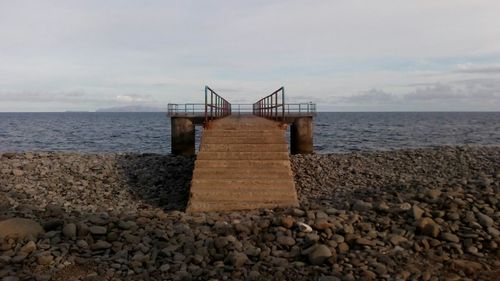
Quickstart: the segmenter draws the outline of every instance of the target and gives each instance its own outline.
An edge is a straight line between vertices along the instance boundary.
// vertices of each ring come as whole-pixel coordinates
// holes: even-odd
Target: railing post
[[[282,111],[282,122],[286,121],[285,120],[285,91],[283,86],[282,89],[282,108],[283,106]]]
[[[205,86],[205,124],[207,124],[208,120],[208,99],[207,94],[208,86]]]
[[[210,100],[210,120],[213,120],[213,93],[214,92],[210,91],[210,97],[211,95]]]

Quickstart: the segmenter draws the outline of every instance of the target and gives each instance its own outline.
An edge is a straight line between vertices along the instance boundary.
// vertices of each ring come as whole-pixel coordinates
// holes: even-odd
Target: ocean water
[[[318,113],[314,121],[314,144],[316,153],[345,153],[355,151],[389,150],[407,148],[434,147],[444,145],[500,145],[500,112],[460,112],[356,113]],[[163,113],[0,113],[0,151],[72,151],[96,153],[128,152],[169,154],[170,150],[170,119]],[[197,126],[197,143],[199,143],[201,128]]]

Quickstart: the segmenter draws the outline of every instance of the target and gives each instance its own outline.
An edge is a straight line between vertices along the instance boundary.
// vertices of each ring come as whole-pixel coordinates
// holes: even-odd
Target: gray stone
[[[112,245],[111,244],[107,242],[102,240],[99,240],[93,244],[92,247],[93,250],[99,250],[111,248]]]
[[[121,229],[128,230],[132,228],[137,226],[137,224],[133,221],[119,221],[118,223],[118,227]]]
[[[76,243],[77,246],[83,249],[87,249],[89,247],[88,243],[84,240],[78,240]]]
[[[372,203],[359,200],[357,200],[353,205],[352,209],[355,211],[364,212],[369,211],[373,209],[373,207]]]
[[[62,231],[64,235],[65,236],[71,239],[74,239],[76,236],[77,232],[77,228],[75,224],[73,223],[67,223],[69,224],[65,224]]]
[[[441,234],[441,237],[443,240],[455,243],[458,243],[460,241],[459,237],[449,232],[445,232]]]
[[[497,229],[493,227],[488,227],[487,230],[489,234],[496,238],[496,237],[500,236],[500,231]]]
[[[23,252],[27,254],[29,254],[33,252],[37,249],[37,246],[35,242],[33,241],[29,241],[28,243],[24,245],[21,249],[21,252]]]
[[[43,265],[47,265],[51,264],[54,259],[54,257],[52,255],[48,254],[44,255],[42,255],[37,258],[37,260],[38,264]]]
[[[314,265],[320,265],[324,263],[326,259],[327,259],[333,256],[332,251],[325,245],[321,244],[317,244],[306,250],[308,253],[308,258],[310,263]]]
[[[439,190],[435,189],[431,189],[426,192],[427,197],[432,200],[435,200],[441,196],[442,192]]]
[[[404,242],[409,241],[406,238],[400,235],[392,235],[389,240],[394,246],[396,246]]]
[[[415,205],[412,206],[412,210],[413,218],[414,216],[415,220],[419,220],[422,216],[424,214],[424,210],[422,210],[419,206]]]
[[[374,206],[376,210],[380,211],[384,211],[384,212],[389,210],[390,208],[386,202],[384,201],[379,201],[377,202],[376,202]]]
[[[14,176],[19,177],[24,175],[24,172],[22,170],[18,169],[14,169],[12,172]]]
[[[239,268],[243,266],[248,260],[248,258],[246,254],[238,252],[233,252],[228,256],[228,260],[230,264],[234,266],[235,268]]]
[[[107,228],[103,226],[99,226],[93,225],[95,226],[91,226],[89,229],[90,232],[95,235],[103,235],[107,233]]]
[[[426,217],[422,217],[424,218],[419,219],[416,224],[418,230],[425,235],[437,238],[440,232],[440,228],[438,224],[434,222],[435,221],[430,218]]]
[[[494,220],[485,214],[484,214],[480,212],[476,213],[476,215],[477,218],[479,223],[484,227],[489,227],[493,225],[494,224]]]
[[[276,240],[278,244],[285,246],[292,246],[296,244],[296,240],[289,236],[278,236]]]
[[[372,247],[376,245],[376,242],[375,241],[364,238],[357,238],[355,242],[356,242],[356,244],[364,246],[370,246]]]
[[[312,227],[306,224],[301,222],[297,222],[297,224],[299,228],[300,231],[305,233],[309,233],[313,231]]]
[[[159,270],[163,272],[168,272],[170,268],[170,265],[168,264],[162,264],[164,265],[160,266]]]
[[[19,277],[15,276],[6,276],[2,278],[2,281],[18,281],[20,280]]]

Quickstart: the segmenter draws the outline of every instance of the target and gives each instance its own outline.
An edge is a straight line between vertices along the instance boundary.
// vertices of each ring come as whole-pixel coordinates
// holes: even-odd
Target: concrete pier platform
[[[203,131],[200,148],[195,165],[187,212],[213,211],[223,211],[294,206],[298,206],[298,199],[293,178],[285,135],[285,129],[282,123],[251,115],[244,115],[240,116],[229,116],[210,122]]]

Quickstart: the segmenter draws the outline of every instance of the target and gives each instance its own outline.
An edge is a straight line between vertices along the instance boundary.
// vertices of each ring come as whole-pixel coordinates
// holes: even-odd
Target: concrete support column
[[[195,126],[193,122],[190,118],[176,117],[171,117],[171,148],[172,154],[176,155],[180,155],[189,156],[195,155]]]
[[[313,126],[312,117],[299,117],[291,124],[290,133],[290,146],[291,154],[309,154],[313,153]]]

